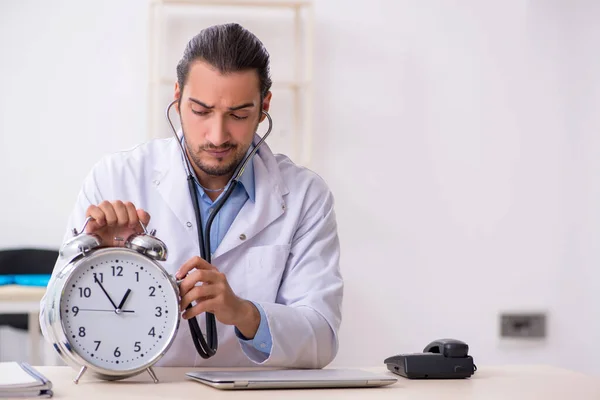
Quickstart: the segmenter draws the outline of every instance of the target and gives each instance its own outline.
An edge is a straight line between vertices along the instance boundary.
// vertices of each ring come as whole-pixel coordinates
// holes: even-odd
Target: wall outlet
[[[504,338],[546,338],[546,313],[504,313],[500,315],[500,336]]]

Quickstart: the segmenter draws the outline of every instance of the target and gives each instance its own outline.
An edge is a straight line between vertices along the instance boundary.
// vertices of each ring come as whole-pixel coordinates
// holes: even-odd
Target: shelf
[[[156,0],[152,3],[158,4],[171,5],[189,5],[212,6],[235,6],[258,7],[267,7],[290,8],[297,8],[311,5],[310,1],[297,0],[293,1],[277,0],[270,1],[270,0],[255,1],[249,0]]]
[[[302,82],[298,83],[294,82],[287,82],[283,81],[283,82],[276,81],[272,83],[272,89],[288,89],[295,90],[307,88],[311,84],[308,82]],[[163,85],[174,86],[177,78],[170,78],[162,77],[158,82],[158,84]],[[152,81],[151,84],[157,83],[156,81]]]

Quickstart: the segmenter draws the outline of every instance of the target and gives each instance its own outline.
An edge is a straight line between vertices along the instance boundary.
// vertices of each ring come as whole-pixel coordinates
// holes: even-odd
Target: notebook
[[[48,398],[53,396],[52,387],[52,383],[36,370],[27,363],[23,362],[0,362],[0,398],[38,398],[36,397]]]
[[[386,386],[397,382],[397,378],[389,374],[375,373],[366,371],[349,369],[284,369],[278,370],[227,371],[208,371],[188,372],[185,376],[202,383],[220,389],[279,389],[288,388],[292,389],[307,388],[341,388]]]

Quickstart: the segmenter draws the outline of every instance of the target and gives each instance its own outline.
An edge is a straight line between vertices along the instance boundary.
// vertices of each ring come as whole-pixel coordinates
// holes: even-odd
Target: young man
[[[123,240],[140,229],[139,220],[157,230],[157,235],[169,248],[169,257],[163,266],[180,280],[182,318],[190,319],[209,311],[216,316],[219,347],[215,356],[204,360],[196,352],[187,323],[182,323],[174,343],[157,365],[180,366],[276,366],[319,369],[331,362],[337,353],[343,289],[343,282],[339,268],[340,251],[332,195],[325,183],[313,172],[295,165],[285,156],[272,154],[265,142],[250,162],[234,191],[214,220],[210,234],[212,260],[211,265],[199,257],[197,226],[180,144],[184,148],[195,178],[203,226],[241,161],[257,142],[257,128],[272,100],[268,53],[257,37],[236,23],[206,28],[190,41],[177,68],[177,81],[174,94],[183,132],[180,143],[174,138],[151,141],[128,151],[107,156],[96,165],[84,182],[68,224],[68,238],[72,228],[81,226],[87,216],[93,217],[85,231],[101,236],[103,246],[123,246]]]

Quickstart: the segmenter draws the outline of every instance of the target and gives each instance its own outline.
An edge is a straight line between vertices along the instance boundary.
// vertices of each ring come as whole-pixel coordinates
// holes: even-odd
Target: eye
[[[232,117],[236,120],[244,120],[248,118],[248,116],[240,116],[235,114],[231,114]]]
[[[204,116],[208,114],[208,112],[206,111],[199,111],[192,109],[191,110],[195,115]]]

